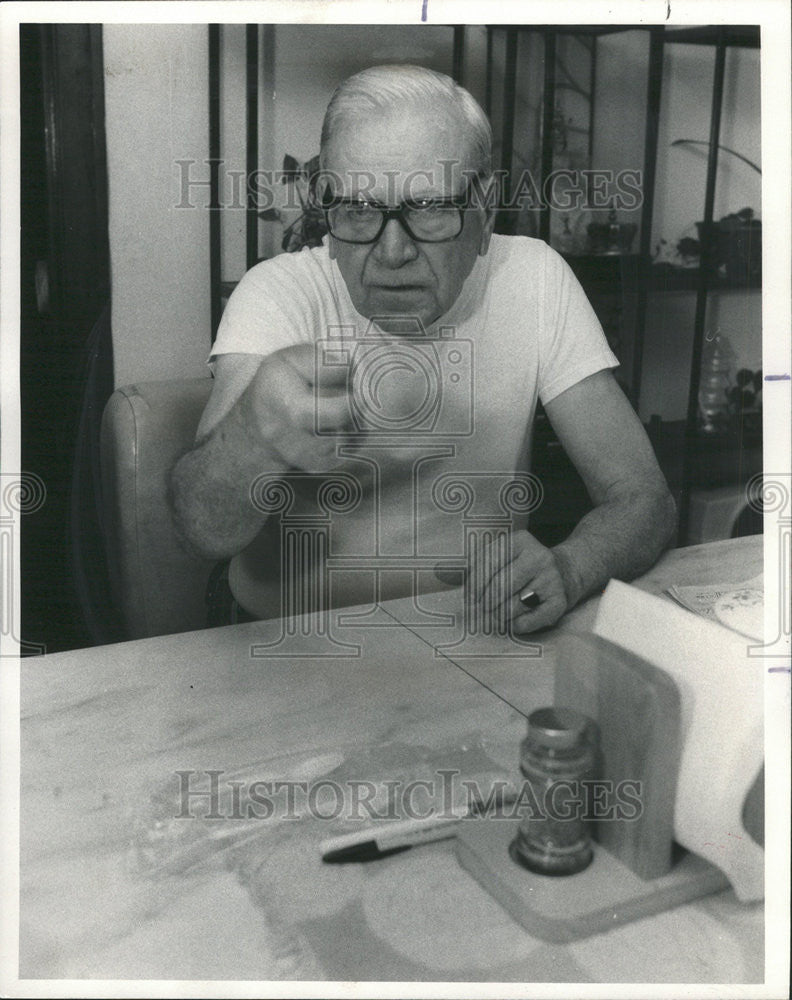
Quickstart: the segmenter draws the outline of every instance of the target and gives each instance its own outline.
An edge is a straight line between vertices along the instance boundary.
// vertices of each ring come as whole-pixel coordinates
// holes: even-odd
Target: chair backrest
[[[132,639],[202,628],[206,623],[205,589],[212,563],[187,551],[178,538],[168,499],[168,477],[175,460],[192,446],[199,420],[211,390],[211,378],[141,383],[117,389],[108,402],[102,418],[101,451],[104,518],[110,576],[114,599],[122,615],[125,638]]]

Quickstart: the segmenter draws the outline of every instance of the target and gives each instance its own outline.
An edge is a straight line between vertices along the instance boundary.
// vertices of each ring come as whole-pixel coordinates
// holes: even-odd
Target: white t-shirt
[[[431,562],[465,557],[465,520],[474,517],[504,518],[501,489],[510,477],[529,468],[531,434],[537,399],[545,403],[589,375],[618,365],[593,310],[568,265],[541,240],[494,235],[486,256],[479,257],[454,306],[422,335],[390,338],[355,310],[340,272],[325,246],[280,256],[252,267],[234,291],[224,313],[210,359],[224,353],[268,354],[292,344],[318,342],[319,365],[352,362],[353,425],[367,431],[366,437],[353,436],[340,461],[341,487],[361,494],[354,510],[329,510],[325,541],[307,542],[304,554],[282,550],[283,531],[303,515],[316,514],[319,479],[295,478],[294,501],[283,519],[271,517],[255,542],[231,561],[230,584],[236,599],[251,613],[270,618],[296,609],[281,600],[282,561],[294,586],[315,595],[327,580],[305,588],[291,576],[310,564],[311,545],[325,546],[331,561],[332,604],[364,603],[370,599],[374,567],[379,566],[380,597],[394,596],[439,585],[431,570]],[[451,476],[468,484],[472,504],[455,503]],[[409,406],[401,395],[395,409],[388,408],[404,386],[410,387]]]

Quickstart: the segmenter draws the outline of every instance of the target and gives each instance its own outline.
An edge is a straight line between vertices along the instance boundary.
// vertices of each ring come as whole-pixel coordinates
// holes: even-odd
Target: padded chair
[[[121,616],[126,640],[203,628],[206,624],[205,588],[213,563],[189,553],[178,539],[168,500],[168,475],[176,459],[192,445],[199,420],[212,388],[211,378],[141,383],[117,389],[106,404],[101,427],[101,458],[105,537],[113,598]]]

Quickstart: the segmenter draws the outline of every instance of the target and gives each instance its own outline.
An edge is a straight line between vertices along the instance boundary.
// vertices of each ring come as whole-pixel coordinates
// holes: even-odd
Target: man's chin
[[[397,312],[390,309],[371,310],[367,315],[382,331],[394,336],[420,336],[440,316],[436,309],[416,308],[412,309],[407,307]]]
[[[375,323],[383,332],[396,336],[418,336],[439,317],[440,311],[433,295],[428,295],[422,290],[411,290],[408,294],[395,293],[369,294],[360,312]]]
[[[379,329],[390,335],[407,337],[421,335],[431,323],[419,315],[401,314],[402,315],[384,316],[379,314],[371,317]]]

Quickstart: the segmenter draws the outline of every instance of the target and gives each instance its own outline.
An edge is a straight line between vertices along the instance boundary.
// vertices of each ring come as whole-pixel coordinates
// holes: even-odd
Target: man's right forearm
[[[207,558],[218,559],[226,558],[244,549],[254,538],[264,523],[265,515],[252,503],[251,490],[257,477],[266,472],[278,474],[288,471],[282,457],[267,448],[260,436],[255,435],[249,415],[244,412],[247,400],[243,397],[206,437],[176,463],[171,475],[171,503],[178,529],[189,546]]]

